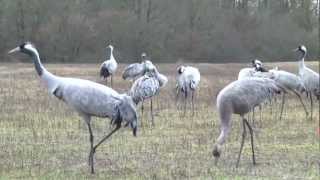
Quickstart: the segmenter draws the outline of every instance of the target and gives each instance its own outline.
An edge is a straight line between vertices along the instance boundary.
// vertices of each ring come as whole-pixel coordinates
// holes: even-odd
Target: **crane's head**
[[[177,69],[178,74],[182,74],[184,72],[185,68],[182,64],[181,67],[180,65]]]
[[[147,72],[151,72],[155,70],[156,68],[151,61],[147,60],[144,61],[145,71]]]
[[[268,70],[263,67],[263,63],[259,60],[256,59],[252,61],[252,65],[255,69],[257,71],[264,72],[268,72]]]
[[[111,45],[108,45],[107,48],[110,48],[112,50],[115,48]]]
[[[145,59],[147,55],[146,54],[144,51],[141,55],[142,59]]]
[[[252,66],[256,68],[259,68],[263,66],[261,65],[263,65],[261,61],[257,59],[253,60],[252,61]]]
[[[8,54],[14,53],[16,52],[20,52],[30,55],[34,55],[32,54],[37,53],[37,51],[34,45],[30,42],[25,42],[23,43],[17,47],[9,51]]]
[[[307,48],[303,45],[299,45],[301,46],[297,46],[299,47],[294,50],[296,51],[300,51],[298,52],[306,53],[307,52]]]

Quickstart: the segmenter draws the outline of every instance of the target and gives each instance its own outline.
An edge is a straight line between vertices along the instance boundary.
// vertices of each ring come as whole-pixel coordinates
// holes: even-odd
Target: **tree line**
[[[264,61],[279,61],[294,60],[295,56],[291,50],[301,44],[307,45],[309,54],[307,59],[316,59],[319,55],[319,0],[72,0],[68,1],[36,0],[0,0],[0,53],[1,61],[8,61],[7,50],[26,40],[34,42],[40,51],[44,61],[55,62],[65,62],[69,63],[76,62],[102,62],[108,54],[106,47],[109,43],[115,46],[115,57],[121,62],[133,62],[138,60],[142,52],[146,52],[155,62],[174,62],[178,61],[197,62],[246,62],[254,58],[259,58]]]

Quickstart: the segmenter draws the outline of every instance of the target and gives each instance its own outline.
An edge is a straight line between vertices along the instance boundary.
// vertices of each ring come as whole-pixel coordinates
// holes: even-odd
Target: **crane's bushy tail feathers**
[[[197,89],[196,88],[196,82],[193,80],[191,80],[190,83],[190,88],[193,90]]]
[[[110,76],[111,75],[107,68],[104,66],[102,66],[100,70],[100,77],[104,78],[104,79]]]
[[[120,119],[120,121],[123,121],[130,125],[133,131],[133,135],[136,136],[137,128],[137,114],[135,108],[135,106],[131,103],[132,101],[131,97],[127,96],[129,97],[124,98],[120,104],[118,106],[118,119]]]

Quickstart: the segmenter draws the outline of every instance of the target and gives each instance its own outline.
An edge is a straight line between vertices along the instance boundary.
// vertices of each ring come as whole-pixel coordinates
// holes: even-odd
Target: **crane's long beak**
[[[9,51],[8,54],[14,53],[15,52],[20,51],[20,47],[19,46]]]
[[[299,50],[299,48],[295,48],[297,49],[294,49],[291,51],[295,52]]]

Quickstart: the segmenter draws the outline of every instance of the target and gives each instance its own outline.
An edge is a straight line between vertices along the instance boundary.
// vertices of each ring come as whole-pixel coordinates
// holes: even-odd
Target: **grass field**
[[[143,118],[144,126],[138,128],[138,137],[133,137],[131,130],[124,128],[101,146],[96,153],[96,175],[90,175],[87,160],[89,149],[89,135],[87,127],[81,118],[71,109],[51,95],[42,87],[31,63],[27,64],[0,64],[0,160],[0,179],[11,179],[15,178],[30,179],[85,179],[89,178],[106,179],[276,179],[319,179],[320,173],[320,157],[319,136],[316,132],[319,118],[319,103],[315,105],[313,121],[307,120],[302,107],[294,96],[290,96],[289,102],[285,106],[284,118],[279,122],[279,102],[271,109],[269,105],[265,103],[262,114],[262,121],[256,120],[255,139],[257,166],[252,166],[249,136],[248,135],[239,168],[235,168],[235,164],[240,145],[241,131],[241,122],[239,117],[235,115],[232,119],[232,131],[224,147],[219,163],[215,167],[212,149],[219,132],[219,121],[215,105],[216,96],[220,89],[237,78],[237,72],[246,64],[198,64],[202,77],[196,100],[196,113],[193,118],[189,114],[183,118],[176,107],[174,89],[176,64],[164,64],[159,66],[159,70],[169,78],[169,83],[155,100],[155,127],[151,127],[150,117],[148,112],[149,102],[146,102],[146,112]],[[98,77],[99,64],[50,64],[46,66],[49,71],[57,75],[87,79],[103,83]],[[93,123],[93,129],[96,139],[99,139],[110,130],[109,119],[94,118]],[[125,65],[121,65],[118,70],[114,85],[116,90],[124,93],[131,84],[122,80],[120,75]],[[283,69],[293,72],[297,72],[297,62],[291,63],[281,63],[265,64],[269,67],[278,66]],[[307,63],[314,69],[318,67],[316,62]]]

